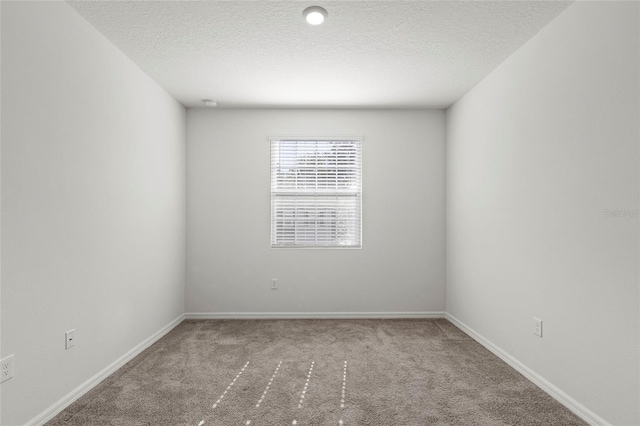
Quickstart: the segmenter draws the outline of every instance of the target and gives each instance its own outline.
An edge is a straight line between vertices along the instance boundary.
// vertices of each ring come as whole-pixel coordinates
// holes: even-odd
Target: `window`
[[[305,247],[361,248],[361,139],[275,139],[271,138],[271,248]]]

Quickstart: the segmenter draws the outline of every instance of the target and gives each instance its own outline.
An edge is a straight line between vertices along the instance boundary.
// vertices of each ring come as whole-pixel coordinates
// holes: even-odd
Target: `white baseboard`
[[[194,312],[185,314],[185,319],[361,319],[420,318],[445,318],[445,312],[439,312],[434,312]]]
[[[43,412],[24,425],[27,426],[40,426],[50,420],[71,404],[132,359],[161,338],[178,325],[184,320],[184,315],[180,315],[175,319],[119,358],[115,361],[48,408]]]
[[[588,409],[534,371],[481,335],[451,314],[446,313],[446,319],[451,322],[491,352],[497,356],[540,388],[586,422],[594,426],[611,426],[609,423]]]

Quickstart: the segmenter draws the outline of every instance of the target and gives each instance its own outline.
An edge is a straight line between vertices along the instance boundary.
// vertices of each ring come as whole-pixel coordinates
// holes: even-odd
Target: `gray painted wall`
[[[2,2],[2,357],[15,353],[15,377],[1,384],[2,425],[22,425],[36,416],[184,312],[185,204],[185,110],[64,2]],[[76,329],[76,347],[64,351],[64,331]]]
[[[640,424],[639,401],[639,229],[638,220],[639,196],[639,4],[635,2],[576,2],[447,111],[447,311],[614,426]],[[533,335],[533,316],[543,319],[543,339]]]
[[[187,266],[186,311],[204,313],[325,313],[374,312],[381,313],[442,312],[445,306],[444,249],[444,112],[421,110],[395,111],[377,110],[222,110],[189,109],[187,116],[188,141]],[[363,136],[363,249],[270,249],[270,136]],[[278,278],[279,291],[270,290],[271,278]]]

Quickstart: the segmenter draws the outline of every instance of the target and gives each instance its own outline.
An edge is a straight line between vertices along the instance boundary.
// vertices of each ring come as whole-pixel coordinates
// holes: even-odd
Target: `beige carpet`
[[[446,320],[221,320],[185,321],[170,333],[54,418],[47,425],[194,425],[212,426],[253,425],[360,425],[383,426],[434,425],[585,425],[581,420]]]

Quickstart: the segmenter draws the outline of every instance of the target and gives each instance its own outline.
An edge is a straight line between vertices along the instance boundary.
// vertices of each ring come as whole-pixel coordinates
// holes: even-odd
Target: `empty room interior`
[[[640,2],[633,1],[68,1],[0,1],[1,29],[1,414],[1,425],[301,425],[640,425]]]

